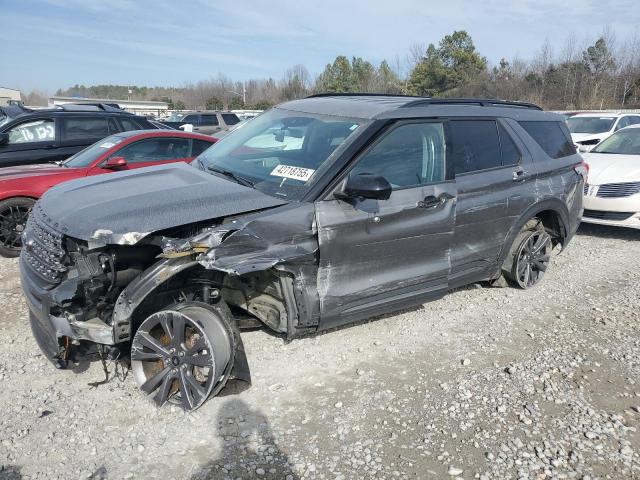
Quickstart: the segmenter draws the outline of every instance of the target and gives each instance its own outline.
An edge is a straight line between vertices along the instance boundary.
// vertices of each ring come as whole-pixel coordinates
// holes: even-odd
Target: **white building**
[[[9,103],[14,101],[17,102],[21,101],[21,94],[20,90],[13,89],[2,87],[0,87],[0,106],[4,105],[8,105]]]
[[[169,103],[157,101],[131,100],[117,100],[107,99],[85,98],[73,97],[53,96],[48,99],[48,103],[49,107],[71,103],[75,104],[90,103],[102,103],[115,105],[124,110],[140,115],[148,115],[157,116],[167,112]]]

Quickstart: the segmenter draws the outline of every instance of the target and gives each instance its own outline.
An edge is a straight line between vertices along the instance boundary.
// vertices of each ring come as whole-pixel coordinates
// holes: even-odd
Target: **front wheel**
[[[552,239],[545,229],[541,221],[537,219],[531,219],[523,228],[515,239],[511,250],[505,262],[504,271],[506,277],[523,289],[527,289],[536,285],[543,277],[550,263],[550,257],[553,246]]]
[[[150,315],[139,327],[132,341],[131,354],[131,362],[134,378],[139,387],[160,407],[168,402],[180,405],[185,410],[193,410],[202,405],[213,392],[219,390],[226,377],[233,353],[233,333],[229,326],[230,311],[224,304],[214,306],[195,302],[176,306]]]
[[[35,201],[31,198],[19,197],[4,200],[0,202],[0,256],[7,257],[15,257],[19,256],[22,245],[22,233],[25,229],[27,220]]]

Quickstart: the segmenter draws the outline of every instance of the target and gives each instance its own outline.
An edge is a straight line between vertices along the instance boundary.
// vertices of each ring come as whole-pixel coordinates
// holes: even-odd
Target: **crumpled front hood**
[[[176,163],[75,180],[61,184],[49,190],[38,203],[37,212],[48,225],[65,234],[78,239],[108,244],[133,244],[152,232],[196,222],[219,218],[282,205],[288,202],[264,194],[259,191],[207,173],[183,163]]]
[[[607,154],[595,153],[586,153],[582,157],[589,165],[588,183],[592,185],[600,185],[610,183],[614,183],[635,182],[640,181],[640,155]]]

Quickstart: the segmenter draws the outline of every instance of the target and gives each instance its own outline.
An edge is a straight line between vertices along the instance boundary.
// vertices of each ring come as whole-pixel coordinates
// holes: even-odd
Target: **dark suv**
[[[157,128],[144,118],[106,104],[86,105],[62,105],[58,108],[34,110],[13,106],[0,109],[0,167],[45,163],[62,160],[67,158],[108,135],[125,131]]]
[[[219,391],[230,378],[250,380],[240,330],[245,327],[265,326],[289,339],[442,297],[452,288],[481,281],[531,287],[538,283],[549,266],[553,247],[567,245],[580,221],[586,168],[575,150],[563,117],[528,104],[491,100],[439,99],[393,96],[320,95],[279,105],[233,132],[188,165],[175,164],[67,182],[50,189],[35,206],[25,233],[20,266],[33,332],[44,354],[61,368],[96,353],[109,359],[129,354],[136,383],[159,405],[171,400],[191,410]]]

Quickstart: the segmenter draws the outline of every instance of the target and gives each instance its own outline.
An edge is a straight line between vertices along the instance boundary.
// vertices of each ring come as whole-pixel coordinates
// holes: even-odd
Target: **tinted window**
[[[530,121],[526,122],[518,122],[551,158],[559,158],[571,155],[576,153],[575,147],[567,130],[565,125],[561,122],[543,121]]]
[[[240,119],[234,114],[226,113],[222,113],[224,114],[221,114],[224,121],[226,125],[230,125],[228,126],[234,125],[240,122]]]
[[[110,134],[117,133],[122,131],[120,127],[114,118],[108,118],[108,125]]]
[[[51,141],[55,140],[55,128],[54,121],[50,119],[44,120],[36,120],[23,123],[14,127],[8,131],[9,137],[8,143],[14,144]]]
[[[445,162],[446,148],[443,123],[425,123],[406,124],[394,129],[373,146],[357,163],[353,169],[351,175],[366,173],[380,175],[387,179],[394,189],[421,185],[443,181],[445,177]]]
[[[86,139],[92,139],[101,138],[107,136],[109,133],[106,117],[67,117],[61,119],[61,135],[63,140]]]
[[[640,117],[638,116],[633,116],[628,118],[632,119],[631,120],[631,124],[640,124]]]
[[[187,123],[196,124],[197,126],[198,122],[198,115],[186,115],[182,120],[183,122]]]
[[[209,142],[202,140],[194,140],[196,139],[192,140],[192,146],[191,157],[195,157],[201,154],[201,153],[212,145],[213,145],[213,142]]]
[[[202,115],[200,125],[203,126],[216,126],[220,123],[218,123],[218,119],[216,115]]]
[[[119,120],[122,127],[124,131],[128,131],[139,130],[140,126],[132,120],[125,118],[120,118]]]
[[[185,138],[157,138],[138,141],[123,148],[119,151],[115,153],[115,155],[124,157],[128,162],[133,164],[138,163],[160,161],[165,161],[189,157],[190,143],[189,139]]]
[[[521,154],[514,142],[503,126],[499,125],[498,126],[501,147],[502,151],[502,165],[506,166],[515,165],[519,163],[521,158]]]
[[[453,153],[456,174],[488,169],[502,165],[502,156],[496,121],[488,120],[460,120],[451,122]]]

